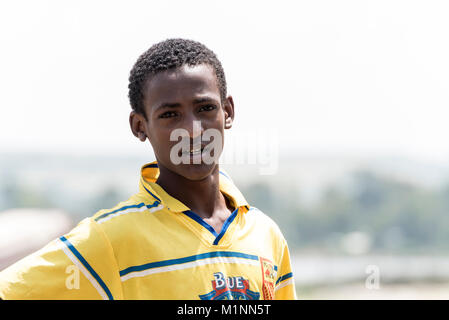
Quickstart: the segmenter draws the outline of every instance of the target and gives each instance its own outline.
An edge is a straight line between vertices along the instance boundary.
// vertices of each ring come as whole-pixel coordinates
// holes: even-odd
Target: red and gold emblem
[[[270,260],[260,257],[261,266],[262,270],[262,280],[263,284],[262,288],[263,298],[265,300],[273,300],[274,298],[275,273],[274,266],[272,262]]]

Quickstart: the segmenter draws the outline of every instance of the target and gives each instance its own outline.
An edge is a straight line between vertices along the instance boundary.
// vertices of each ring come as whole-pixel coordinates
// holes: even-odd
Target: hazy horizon
[[[128,120],[130,109],[127,94],[129,72],[138,56],[156,42],[173,37],[190,38],[204,43],[214,51],[222,62],[226,73],[229,94],[235,99],[236,117],[228,137],[272,130],[278,133],[279,148],[283,153],[336,152],[367,154],[392,154],[444,164],[449,162],[449,149],[444,138],[448,136],[449,100],[449,43],[445,40],[449,34],[448,3],[443,1],[424,2],[392,1],[361,2],[357,1],[295,1],[274,5],[269,1],[255,1],[216,3],[212,6],[207,1],[199,1],[194,9],[196,18],[192,18],[192,4],[183,1],[151,3],[144,1],[130,1],[123,3],[106,1],[62,3],[50,0],[40,1],[3,2],[0,6],[0,33],[3,38],[0,81],[3,89],[0,102],[3,107],[0,122],[0,150],[37,150],[103,153],[111,152],[136,153],[144,152],[141,143],[131,135]],[[167,16],[177,23],[166,23]]]

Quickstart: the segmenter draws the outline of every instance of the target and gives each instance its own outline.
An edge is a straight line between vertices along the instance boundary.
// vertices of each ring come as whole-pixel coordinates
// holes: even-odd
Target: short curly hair
[[[223,68],[215,53],[202,44],[196,41],[177,38],[173,38],[157,43],[152,46],[138,58],[130,73],[128,87],[129,91],[128,95],[132,109],[138,113],[143,114],[146,118],[143,102],[143,91],[146,81],[153,75],[165,70],[178,68],[184,65],[196,66],[202,64],[208,64],[214,69],[222,101],[226,100],[227,90],[225,75]]]

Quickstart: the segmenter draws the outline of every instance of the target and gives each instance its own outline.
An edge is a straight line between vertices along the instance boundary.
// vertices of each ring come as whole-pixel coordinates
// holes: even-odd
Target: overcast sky
[[[224,66],[228,83],[228,91],[235,99],[236,117],[231,137],[244,137],[257,130],[267,133],[277,131],[281,152],[334,152],[360,154],[392,154],[449,163],[449,18],[448,1],[156,1],[3,1],[0,5],[0,107],[0,150],[11,151],[41,150],[88,153],[109,152],[138,154],[150,149],[131,135],[128,122],[130,108],[127,96],[128,74],[137,57],[154,43],[172,37],[190,38],[204,43],[216,53]]]

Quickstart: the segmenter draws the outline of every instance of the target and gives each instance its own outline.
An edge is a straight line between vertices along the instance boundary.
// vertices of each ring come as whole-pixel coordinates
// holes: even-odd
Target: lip
[[[201,145],[200,150],[199,148],[200,152],[198,153],[191,154],[193,153],[191,153],[194,149],[192,145],[189,151],[184,151],[180,153],[184,154],[188,154],[191,155],[191,156],[196,154],[200,154],[204,152],[204,150],[209,150],[207,149],[206,148],[207,145]]]

